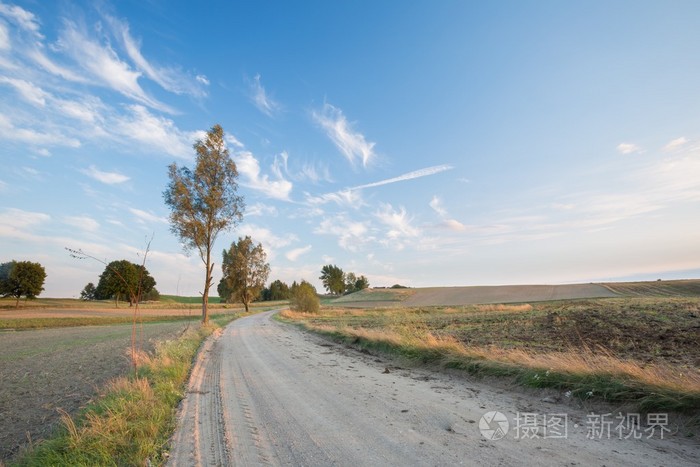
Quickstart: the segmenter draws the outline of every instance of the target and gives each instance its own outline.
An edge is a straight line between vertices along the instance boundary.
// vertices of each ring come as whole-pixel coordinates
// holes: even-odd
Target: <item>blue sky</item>
[[[247,207],[242,224],[218,238],[216,256],[239,236],[248,235],[265,246],[272,269],[270,280],[308,280],[318,286],[321,266],[331,263],[369,278],[371,285],[443,286],[698,277],[700,273],[700,92],[699,2],[556,2],[376,1],[330,2],[211,2],[201,5],[155,0],[108,2],[0,2],[0,261],[30,259],[47,267],[46,296],[72,297],[103,271],[103,264],[70,258],[64,248],[81,248],[104,261],[126,258],[138,263],[148,238],[153,237],[147,264],[161,292],[193,296],[202,290],[203,267],[197,255],[187,256],[169,230],[163,197],[169,163],[193,165],[193,142],[217,122],[225,129]]]

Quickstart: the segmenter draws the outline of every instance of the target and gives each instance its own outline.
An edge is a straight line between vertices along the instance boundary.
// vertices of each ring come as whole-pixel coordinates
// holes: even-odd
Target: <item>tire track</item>
[[[512,394],[463,378],[421,370],[400,368],[379,358],[354,351],[270,319],[272,311],[247,317],[233,322],[214,340],[208,342],[198,356],[187,396],[183,402],[178,430],[174,438],[169,466],[223,465],[353,465],[552,465],[695,465],[700,451],[698,446],[673,440],[647,440],[586,439],[585,412],[565,405],[558,406],[523,394]],[[569,413],[570,419],[580,424],[571,427],[566,439],[519,439],[511,435],[498,441],[486,440],[479,431],[479,418],[493,409],[512,415],[516,410],[537,413]]]

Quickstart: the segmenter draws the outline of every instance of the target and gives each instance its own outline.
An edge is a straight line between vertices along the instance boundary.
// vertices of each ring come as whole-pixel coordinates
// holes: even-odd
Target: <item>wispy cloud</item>
[[[73,227],[89,232],[95,232],[99,230],[100,224],[94,219],[88,216],[68,216],[63,219],[63,222]]]
[[[129,210],[137,219],[141,223],[167,223],[168,221],[166,218],[158,216],[140,209],[134,208],[129,208]]]
[[[292,182],[283,178],[279,171],[275,174],[277,179],[272,181],[268,175],[261,175],[260,164],[253,154],[247,151],[242,151],[232,156],[236,163],[238,171],[246,178],[245,185],[264,194],[269,197],[281,200],[288,200],[293,187]]]
[[[307,246],[290,250],[285,255],[285,256],[289,261],[294,262],[298,260],[300,256],[307,253],[311,251],[312,247],[311,245],[307,245]]]
[[[366,168],[376,157],[374,150],[375,142],[367,142],[364,135],[353,130],[351,123],[349,123],[341,110],[331,105],[326,103],[320,111],[314,111],[312,115],[314,119],[325,131],[327,135],[351,164],[356,164],[359,160],[362,164]]]
[[[617,147],[618,152],[624,155],[635,153],[638,153],[642,151],[642,148],[636,144],[632,143],[620,143]]]
[[[385,237],[382,241],[384,244],[398,250],[403,249],[406,245],[405,240],[419,236],[420,230],[412,225],[412,220],[403,206],[398,209],[394,209],[392,205],[387,203],[382,205],[374,214],[379,221],[387,227]]]
[[[414,179],[437,174],[449,170],[453,169],[453,167],[449,165],[439,165],[418,170],[401,175],[397,177],[354,187],[353,190],[375,187]]]
[[[24,30],[31,33],[37,38],[44,38],[40,32],[40,25],[38,19],[33,13],[26,10],[19,6],[0,3],[0,15],[1,15],[15,22]]]
[[[245,216],[268,216],[273,217],[277,216],[278,212],[276,207],[274,206],[267,205],[263,203],[257,203],[246,207]]]
[[[192,77],[173,67],[162,67],[154,65],[142,55],[140,41],[136,40],[131,34],[129,25],[125,22],[105,14],[105,18],[112,28],[116,37],[120,40],[128,56],[140,71],[167,91],[177,94],[186,94],[198,97],[203,97],[207,94],[202,85],[206,86],[210,83],[204,76],[200,75]]]
[[[96,84],[108,87],[127,97],[153,108],[172,113],[171,108],[148,95],[138,82],[143,73],[134,69],[127,63],[119,57],[115,50],[108,44],[101,44],[95,39],[89,36],[86,31],[70,20],[66,20],[64,28],[61,33],[59,43],[62,51],[69,55],[87,75],[91,77]]]
[[[344,189],[336,192],[328,193],[316,196],[307,195],[307,202],[317,205],[331,202],[352,207],[360,207],[364,204],[361,197],[360,192],[362,190],[415,179],[437,174],[454,168],[449,165],[439,165],[418,170],[403,174],[399,176],[379,181]]]
[[[441,216],[443,217],[447,215],[447,211],[446,210],[442,205],[442,200],[437,196],[433,196],[429,204],[432,209]]]
[[[663,147],[663,151],[666,152],[672,152],[681,148],[688,143],[688,139],[684,137],[680,137],[671,141]]]
[[[81,146],[80,140],[65,135],[57,131],[51,132],[44,132],[29,128],[18,126],[6,115],[0,114],[0,139],[25,143],[36,146],[60,146],[76,148]]]
[[[0,211],[0,237],[19,238],[24,238],[32,229],[50,221],[51,217],[47,214],[43,213],[27,211],[14,208],[6,208]]]
[[[339,246],[346,250],[354,252],[358,251],[362,246],[373,240],[367,223],[365,222],[352,220],[341,214],[329,218],[323,219],[319,225],[314,229],[314,233],[321,235],[331,235],[337,237]]]
[[[46,101],[48,94],[43,90],[34,84],[22,79],[17,79],[1,76],[0,79],[0,83],[7,84],[13,87],[18,92],[21,97],[31,104],[39,107],[43,107],[46,105]]]
[[[250,86],[251,94],[251,100],[260,111],[270,117],[274,116],[281,111],[281,105],[268,95],[261,83],[261,77],[258,73],[253,79]]]
[[[102,183],[110,185],[119,184],[123,183],[131,179],[129,177],[117,172],[108,172],[102,171],[93,165],[92,165],[86,169],[82,169],[81,172],[86,175]]]
[[[195,139],[195,132],[182,132],[171,119],[155,115],[142,105],[129,105],[127,109],[129,113],[115,117],[115,124],[113,131],[121,136],[156,149],[160,152],[179,158],[188,159],[193,158],[192,144]]]

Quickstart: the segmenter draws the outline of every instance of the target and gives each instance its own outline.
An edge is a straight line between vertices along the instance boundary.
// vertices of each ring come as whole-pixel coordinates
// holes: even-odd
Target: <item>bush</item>
[[[311,284],[303,280],[298,286],[292,288],[290,303],[292,310],[309,313],[318,313],[320,306],[320,302],[315,289]]]

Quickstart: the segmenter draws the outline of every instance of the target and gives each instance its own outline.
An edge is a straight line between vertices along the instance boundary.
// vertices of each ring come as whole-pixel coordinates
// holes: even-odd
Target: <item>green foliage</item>
[[[117,304],[120,299],[128,299],[131,306],[140,301],[143,295],[152,291],[157,283],[144,266],[129,262],[128,260],[118,260],[108,264],[101,275],[94,294],[95,298],[100,300],[113,298]]]
[[[44,290],[43,286],[45,281],[46,275],[45,269],[41,264],[28,261],[14,261],[0,264],[0,293],[5,297],[12,297],[16,299],[16,307],[19,307],[19,299],[23,296],[29,299],[34,299]]]
[[[84,288],[81,292],[80,295],[81,300],[87,301],[91,301],[96,299],[96,296],[97,290],[95,286],[92,282],[89,282]]]
[[[364,289],[369,288],[369,281],[366,276],[362,275],[358,277],[353,273],[351,272],[346,274],[345,279],[345,293],[352,293],[360,291]]]
[[[160,294],[156,288],[154,287],[149,291],[143,294],[142,299],[145,301],[159,301],[160,299]]]
[[[213,265],[211,255],[215,240],[220,232],[228,230],[233,227],[241,220],[244,207],[243,197],[237,194],[238,185],[236,180],[238,176],[237,169],[226,147],[223,128],[218,124],[213,126],[204,139],[195,142],[196,162],[194,172],[186,167],[179,167],[174,163],[169,166],[169,183],[163,194],[166,205],[171,209],[170,220],[171,232],[179,238],[186,250],[196,249],[205,265],[205,280],[202,297],[202,320],[205,324],[208,320],[208,297],[212,282]]]
[[[269,288],[263,289],[261,296],[262,300],[268,301],[272,301],[287,300],[290,298],[290,289],[287,284],[280,280],[276,280],[271,283]]]
[[[324,286],[329,293],[335,295],[342,295],[345,290],[345,275],[342,269],[335,265],[323,265],[321,272],[321,276],[318,278],[322,280]]]
[[[266,260],[266,254],[261,244],[254,245],[250,235],[243,238],[239,238],[238,242],[233,242],[229,250],[223,252],[222,270],[223,276],[217,288],[220,297],[227,302],[242,302],[247,313],[249,309],[249,304],[259,296],[269,275],[270,267]]]
[[[291,289],[291,295],[290,302],[291,308],[295,311],[310,313],[317,313],[320,308],[320,302],[315,288],[308,281],[302,281],[301,284],[294,283]]]

